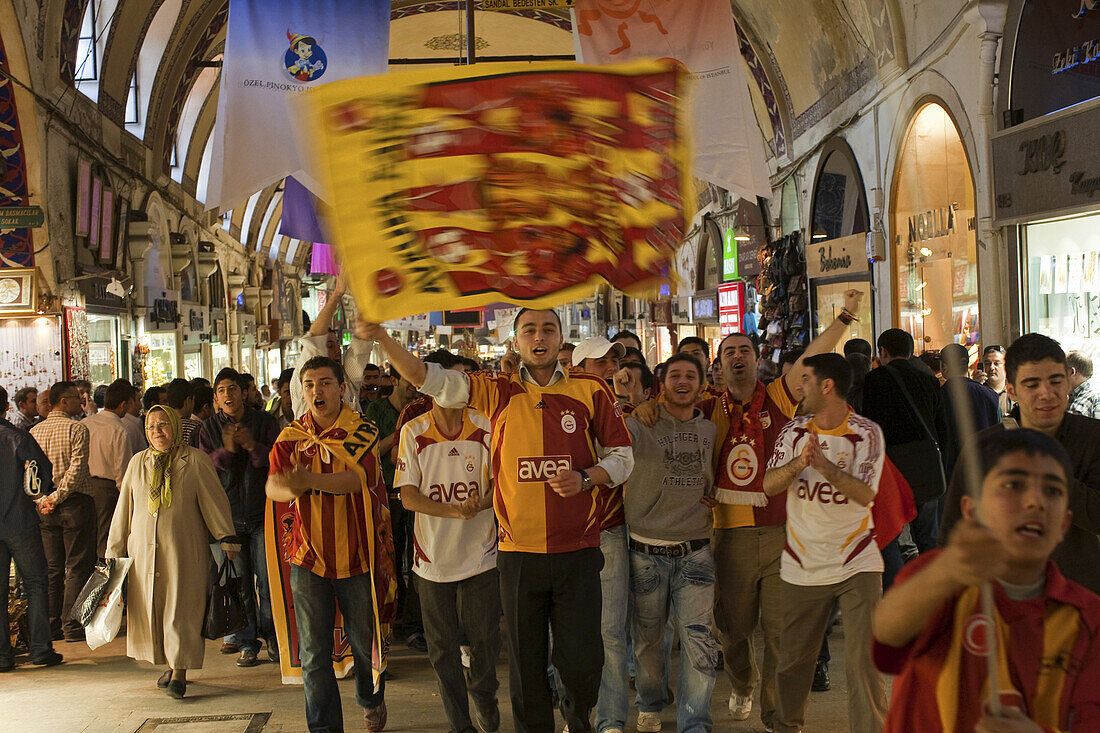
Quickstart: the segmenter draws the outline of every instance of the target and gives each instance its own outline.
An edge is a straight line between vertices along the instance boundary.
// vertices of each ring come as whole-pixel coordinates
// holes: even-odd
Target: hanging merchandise
[[[758,324],[761,335],[761,357],[777,361],[785,351],[805,347],[809,341],[810,321],[809,317],[805,252],[801,232],[794,232],[761,249],[762,270],[757,279],[757,288],[761,301],[761,315]]]

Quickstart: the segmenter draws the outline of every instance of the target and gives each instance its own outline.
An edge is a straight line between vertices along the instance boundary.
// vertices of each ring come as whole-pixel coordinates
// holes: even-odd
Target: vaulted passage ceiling
[[[228,0],[44,0],[39,7],[38,58],[57,57],[61,76],[97,102],[102,113],[144,141],[161,167],[201,200],[218,95],[218,63],[225,48]],[[747,69],[754,110],[771,157],[784,158],[792,141],[876,75],[906,65],[897,0],[731,0],[737,25],[729,31],[736,34]],[[394,0],[391,5],[390,60],[438,58],[441,64],[453,65],[465,50],[465,5],[463,0]],[[509,13],[476,11],[475,42],[478,54],[489,56],[522,55],[571,55],[574,50],[569,12],[536,10]],[[233,219],[261,249],[266,245],[260,223],[277,192],[262,191],[249,217],[241,217],[246,201],[235,207]],[[601,6],[618,8],[683,0],[597,0]],[[408,67],[394,63],[391,73]]]

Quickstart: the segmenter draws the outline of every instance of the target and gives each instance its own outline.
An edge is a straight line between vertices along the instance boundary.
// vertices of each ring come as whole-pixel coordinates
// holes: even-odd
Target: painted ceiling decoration
[[[0,206],[29,206],[26,154],[23,147],[16,105],[14,86],[9,79],[10,70],[2,39],[0,39],[0,68],[3,72],[0,82]],[[33,234],[31,228],[17,228],[9,230],[0,229],[0,258],[4,259],[6,266],[28,267],[34,264]]]

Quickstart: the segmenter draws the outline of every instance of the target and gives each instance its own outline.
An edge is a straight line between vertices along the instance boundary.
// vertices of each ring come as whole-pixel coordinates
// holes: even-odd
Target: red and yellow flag
[[[472,307],[503,301],[543,308],[590,295],[594,284],[604,280],[625,291],[646,291],[667,277],[669,263],[690,219],[688,154],[682,105],[687,78],[678,62],[662,59],[601,68],[576,64],[499,64],[461,69],[425,70],[343,81],[321,86],[305,97],[306,120],[331,208],[329,221],[360,310],[368,320],[381,321],[440,309]]]

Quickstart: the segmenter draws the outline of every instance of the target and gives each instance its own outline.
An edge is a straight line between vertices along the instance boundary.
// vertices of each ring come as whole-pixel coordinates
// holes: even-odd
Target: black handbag
[[[216,580],[211,584],[203,626],[203,636],[208,639],[215,640],[244,629],[248,624],[245,599],[242,587],[242,580],[234,570],[232,562],[227,559],[218,571]]]
[[[897,384],[915,418],[925,432],[926,438],[916,441],[886,446],[886,454],[903,475],[910,486],[916,503],[920,504],[938,499],[946,493],[947,483],[943,466],[942,451],[934,433],[926,423],[901,379],[889,367],[884,367]]]
[[[110,579],[112,560],[108,559],[104,561],[97,561],[89,578],[71,608],[70,619],[85,627],[90,622],[107,588]]]

